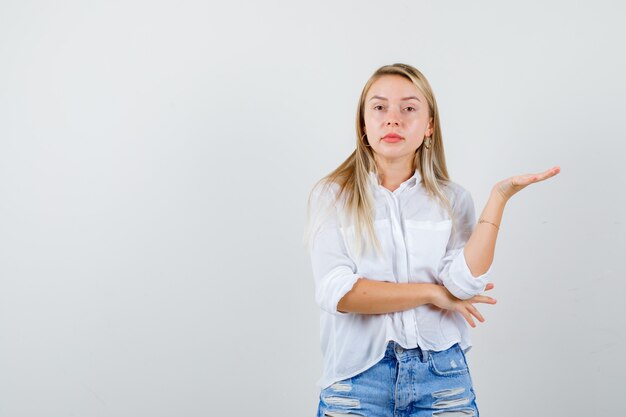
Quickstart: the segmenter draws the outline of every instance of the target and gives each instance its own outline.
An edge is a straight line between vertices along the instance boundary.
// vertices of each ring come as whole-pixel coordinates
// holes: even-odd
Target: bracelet
[[[499,230],[499,226],[491,222],[485,220],[481,218],[480,220],[479,218],[478,224],[483,223],[487,223],[493,225],[498,230]]]

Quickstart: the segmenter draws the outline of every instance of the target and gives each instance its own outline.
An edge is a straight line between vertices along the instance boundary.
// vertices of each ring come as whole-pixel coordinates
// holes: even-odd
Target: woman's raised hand
[[[504,201],[508,201],[512,196],[529,185],[538,182],[545,180],[554,176],[560,172],[560,167],[556,166],[541,173],[519,175],[500,181],[493,187],[492,192],[501,197]]]

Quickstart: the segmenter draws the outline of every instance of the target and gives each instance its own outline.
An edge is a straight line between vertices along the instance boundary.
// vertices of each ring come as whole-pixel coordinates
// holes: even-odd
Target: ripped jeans
[[[445,351],[422,351],[419,347],[414,349],[405,349],[393,341],[389,341],[384,358],[372,367],[353,377],[337,382],[321,391],[317,417],[361,417],[462,417],[479,416],[471,378],[464,353],[457,343]]]

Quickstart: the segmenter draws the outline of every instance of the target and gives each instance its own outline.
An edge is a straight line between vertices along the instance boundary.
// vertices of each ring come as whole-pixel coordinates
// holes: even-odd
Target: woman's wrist
[[[494,187],[482,212],[478,219],[478,224],[485,224],[497,230],[500,228],[500,224],[505,207],[508,199],[504,196]]]
[[[501,190],[498,185],[495,185],[492,189],[489,197],[489,201],[493,201],[495,204],[505,206],[508,201],[510,197],[507,197]]]
[[[424,288],[420,289],[424,292],[424,298],[427,304],[436,304],[436,302],[440,297],[440,293],[444,287],[438,284],[425,283],[420,285]]]

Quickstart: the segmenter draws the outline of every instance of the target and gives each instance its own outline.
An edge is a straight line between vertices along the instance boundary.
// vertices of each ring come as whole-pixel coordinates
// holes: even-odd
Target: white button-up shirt
[[[455,231],[447,211],[428,195],[417,169],[413,175],[392,192],[381,185],[376,174],[371,172],[369,178],[375,200],[375,215],[374,226],[383,250],[382,256],[371,250],[360,257],[355,256],[354,227],[333,201],[338,188],[334,183],[330,193],[322,194],[319,187],[313,190],[311,198],[311,219],[322,225],[313,238],[310,251],[315,287],[315,299],[321,309],[321,346],[324,359],[324,372],[318,383],[319,388],[325,388],[340,380],[351,377],[368,369],[382,358],[389,340],[393,340],[406,348],[420,347],[424,350],[443,351],[458,342],[464,351],[470,350],[469,325],[460,313],[441,309],[429,304],[400,312],[381,314],[344,313],[337,311],[337,304],[359,278],[400,283],[435,283],[444,285],[452,294],[461,299],[467,299],[485,290],[488,272],[476,278],[472,275],[465,260],[463,248],[472,232],[475,222],[475,210],[470,193],[456,183],[449,182],[444,190],[450,201],[456,221]]]

